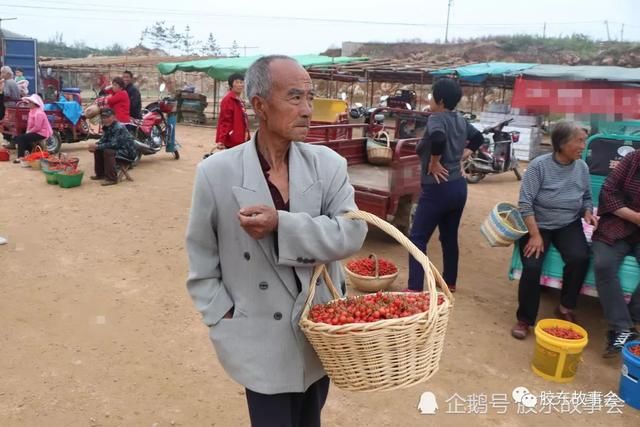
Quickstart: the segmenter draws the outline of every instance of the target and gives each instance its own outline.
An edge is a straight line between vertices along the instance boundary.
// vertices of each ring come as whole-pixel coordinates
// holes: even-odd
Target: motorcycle
[[[519,141],[520,133],[516,131],[506,132],[502,129],[514,120],[512,118],[486,128],[482,131],[483,135],[487,135],[492,134],[492,138],[484,136],[484,142],[477,151],[472,154],[463,164],[467,182],[471,184],[477,183],[490,174],[498,174],[510,171],[513,171],[518,181],[523,179],[518,168],[518,160],[515,155],[513,144]]]
[[[166,152],[173,153],[174,159],[180,159],[179,146],[175,139],[176,113],[177,101],[169,97],[165,97],[146,106],[143,111],[143,117],[139,120],[134,120],[126,126],[134,137],[138,155],[134,163],[137,164],[143,155],[151,155],[155,154],[165,147]],[[160,94],[164,92],[165,87],[164,82],[160,87]]]
[[[358,119],[364,116],[367,112],[367,108],[362,105],[364,104],[360,103],[356,103],[351,106],[349,113],[350,117],[354,119]]]

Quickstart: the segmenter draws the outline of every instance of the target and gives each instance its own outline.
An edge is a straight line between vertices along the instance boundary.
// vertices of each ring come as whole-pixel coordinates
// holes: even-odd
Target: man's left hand
[[[238,213],[238,218],[243,229],[254,239],[259,240],[276,230],[278,226],[278,212],[272,207],[261,205],[256,206],[252,206],[240,209]]]
[[[594,215],[593,215],[591,211],[587,211],[584,215],[584,220],[587,224],[592,225],[595,230],[598,226],[598,217]]]

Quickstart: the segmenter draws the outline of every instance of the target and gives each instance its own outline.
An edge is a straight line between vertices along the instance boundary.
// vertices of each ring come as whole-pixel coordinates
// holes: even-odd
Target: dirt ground
[[[135,181],[107,188],[86,179],[80,188],[66,190],[45,184],[43,174],[8,163],[0,163],[0,234],[9,238],[9,244],[0,248],[0,426],[236,426],[249,425],[243,388],[231,381],[219,366],[207,333],[185,289],[187,261],[183,245],[195,165],[209,148],[214,134],[212,128],[178,127],[178,139],[183,146],[181,160],[175,161],[167,153],[145,158],[132,173]],[[326,426],[456,426],[600,425],[640,426],[640,412],[624,406],[621,414],[607,414],[607,406],[592,414],[517,414],[517,406],[511,402],[505,415],[491,405],[495,393],[510,396],[515,386],[527,386],[534,395],[543,392],[617,392],[621,361],[601,359],[605,327],[597,299],[582,298],[579,313],[591,336],[575,382],[563,385],[548,382],[534,375],[529,368],[535,340],[520,342],[509,337],[516,305],[516,285],[506,279],[511,249],[489,249],[479,232],[479,225],[496,201],[516,201],[518,185],[513,175],[502,175],[471,187],[461,231],[461,276],[439,371],[430,382],[405,390],[383,393],[349,393],[333,387],[322,416]],[[402,248],[381,234],[371,232],[361,253],[375,252],[396,261],[402,268],[397,288],[406,282],[406,254]],[[488,414],[455,414],[446,400],[455,395],[486,395],[489,401]],[[416,404],[424,391],[433,391],[440,406],[436,415],[420,415]],[[81,165],[89,172],[93,164],[84,144],[65,145],[63,151],[81,157]],[[549,316],[558,300],[556,290],[543,294],[540,317]],[[441,263],[439,245],[435,237],[429,252],[438,267]]]

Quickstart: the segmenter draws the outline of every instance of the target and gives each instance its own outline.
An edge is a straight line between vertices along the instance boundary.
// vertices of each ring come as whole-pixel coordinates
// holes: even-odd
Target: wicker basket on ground
[[[361,211],[346,213],[347,218],[363,220],[378,227],[399,242],[423,266],[425,273],[425,292],[429,295],[431,303],[427,311],[407,317],[381,320],[370,323],[354,323],[342,325],[333,325],[313,322],[309,317],[317,282],[322,278],[336,301],[340,297],[325,267],[320,265],[315,269],[300,322],[300,327],[317,353],[328,375],[339,388],[352,391],[385,391],[409,387],[427,381],[438,371],[449,315],[453,305],[453,297],[441,276],[426,256],[396,228],[374,215]],[[439,293],[445,298],[442,304],[437,304]]]

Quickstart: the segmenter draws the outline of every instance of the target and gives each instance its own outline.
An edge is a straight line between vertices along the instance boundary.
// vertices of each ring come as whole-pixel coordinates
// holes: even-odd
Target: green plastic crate
[[[61,188],[70,188],[77,187],[81,185],[84,173],[80,172],[79,174],[72,175],[58,174],[57,177],[58,183]]]
[[[54,185],[58,185],[58,182],[57,177],[60,171],[56,171],[46,170],[42,169],[43,173],[45,176],[47,184]]]

